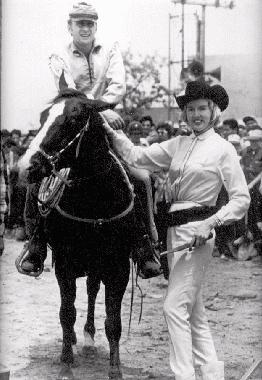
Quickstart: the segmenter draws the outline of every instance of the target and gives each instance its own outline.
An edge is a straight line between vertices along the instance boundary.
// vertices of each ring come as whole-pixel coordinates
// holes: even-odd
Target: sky
[[[18,128],[25,132],[29,129],[38,127],[39,114],[45,107],[47,103],[55,94],[55,89],[52,77],[48,67],[48,56],[60,46],[67,43],[70,39],[67,29],[67,19],[69,11],[75,1],[69,0],[2,0],[2,35],[1,128],[13,129]],[[148,54],[168,57],[168,36],[169,14],[180,16],[181,6],[169,0],[96,0],[92,1],[99,13],[98,32],[103,39],[118,39],[122,50],[130,48],[133,52],[143,55]],[[206,14],[206,55],[223,54],[255,54],[261,45],[262,27],[261,19],[262,9],[262,0],[235,0],[235,6],[232,10],[212,7],[207,7]],[[187,5],[185,11],[185,54],[193,54],[195,50],[196,39],[195,35],[196,21],[195,11],[201,16],[201,8]],[[177,60],[181,59],[181,18],[175,17],[171,25],[171,51],[172,59]],[[206,0],[212,2],[215,0]]]

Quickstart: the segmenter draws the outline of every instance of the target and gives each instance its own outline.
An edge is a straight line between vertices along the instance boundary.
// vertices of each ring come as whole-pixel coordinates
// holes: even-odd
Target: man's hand
[[[207,219],[202,222],[197,226],[193,237],[190,243],[191,245],[191,247],[199,247],[205,244],[205,243],[211,236],[211,232],[214,227],[214,224],[212,220],[211,222],[211,218],[209,219]]]
[[[123,129],[125,125],[124,121],[119,114],[112,110],[109,109],[102,112],[103,116],[104,116],[108,123],[114,130]]]

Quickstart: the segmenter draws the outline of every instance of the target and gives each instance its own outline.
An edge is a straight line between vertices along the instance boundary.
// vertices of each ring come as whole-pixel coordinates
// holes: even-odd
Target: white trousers
[[[208,264],[211,258],[214,245],[215,235],[205,245],[194,250],[190,253],[186,251],[177,252],[169,255],[168,259],[170,272],[168,288],[164,304],[164,314],[168,328],[170,340],[170,366],[175,375],[175,380],[195,380],[195,367],[199,366],[203,380],[224,380],[224,369],[223,362],[218,361],[203,304],[201,287]],[[191,240],[196,226],[200,222],[193,222],[182,226],[169,228],[168,233],[168,250]]]

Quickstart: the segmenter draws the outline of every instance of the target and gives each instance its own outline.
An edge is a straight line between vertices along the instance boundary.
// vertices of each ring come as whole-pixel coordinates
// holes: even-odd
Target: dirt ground
[[[22,247],[22,243],[11,240],[5,240],[6,249],[1,259],[1,350],[0,363],[11,370],[10,380],[55,380],[59,371],[59,357],[61,346],[61,330],[58,314],[60,301],[59,292],[51,262],[50,254],[46,262],[46,269],[38,280],[19,274],[15,267],[14,262]],[[262,262],[261,257],[256,257],[249,261],[223,260],[214,256],[207,275],[204,291],[207,313],[220,360],[224,360],[226,380],[239,380],[256,359],[260,359],[262,351]],[[143,293],[143,311],[142,322],[138,324],[140,305],[140,295],[138,289],[135,290],[134,309],[130,337],[127,336],[130,307],[131,280],[123,300],[122,318],[123,330],[121,342],[121,357],[124,379],[129,380],[147,379],[168,380],[174,379],[169,366],[169,347],[167,330],[162,312],[162,306],[167,283],[162,276],[154,279],[140,281]],[[81,278],[77,280],[77,299],[76,304],[77,312],[76,331],[78,339],[77,352],[78,365],[73,369],[76,380],[88,379],[93,380],[107,379],[108,361],[108,346],[104,331],[104,300],[103,287],[99,293],[96,308],[96,343],[97,351],[87,358],[82,356],[81,349],[83,342],[82,332],[86,316],[86,296],[85,279]],[[262,369],[261,366],[249,379],[262,379]]]

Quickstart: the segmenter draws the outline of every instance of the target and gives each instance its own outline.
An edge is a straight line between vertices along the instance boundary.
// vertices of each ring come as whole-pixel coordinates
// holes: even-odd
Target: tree
[[[158,102],[165,103],[166,97],[168,91],[165,86],[162,85],[160,79],[160,69],[164,66],[165,60],[159,57],[147,55],[144,57],[138,56],[136,59],[130,49],[122,54],[126,71],[126,93],[123,99],[123,112],[127,115],[140,116],[143,109],[150,108],[153,102]]]

